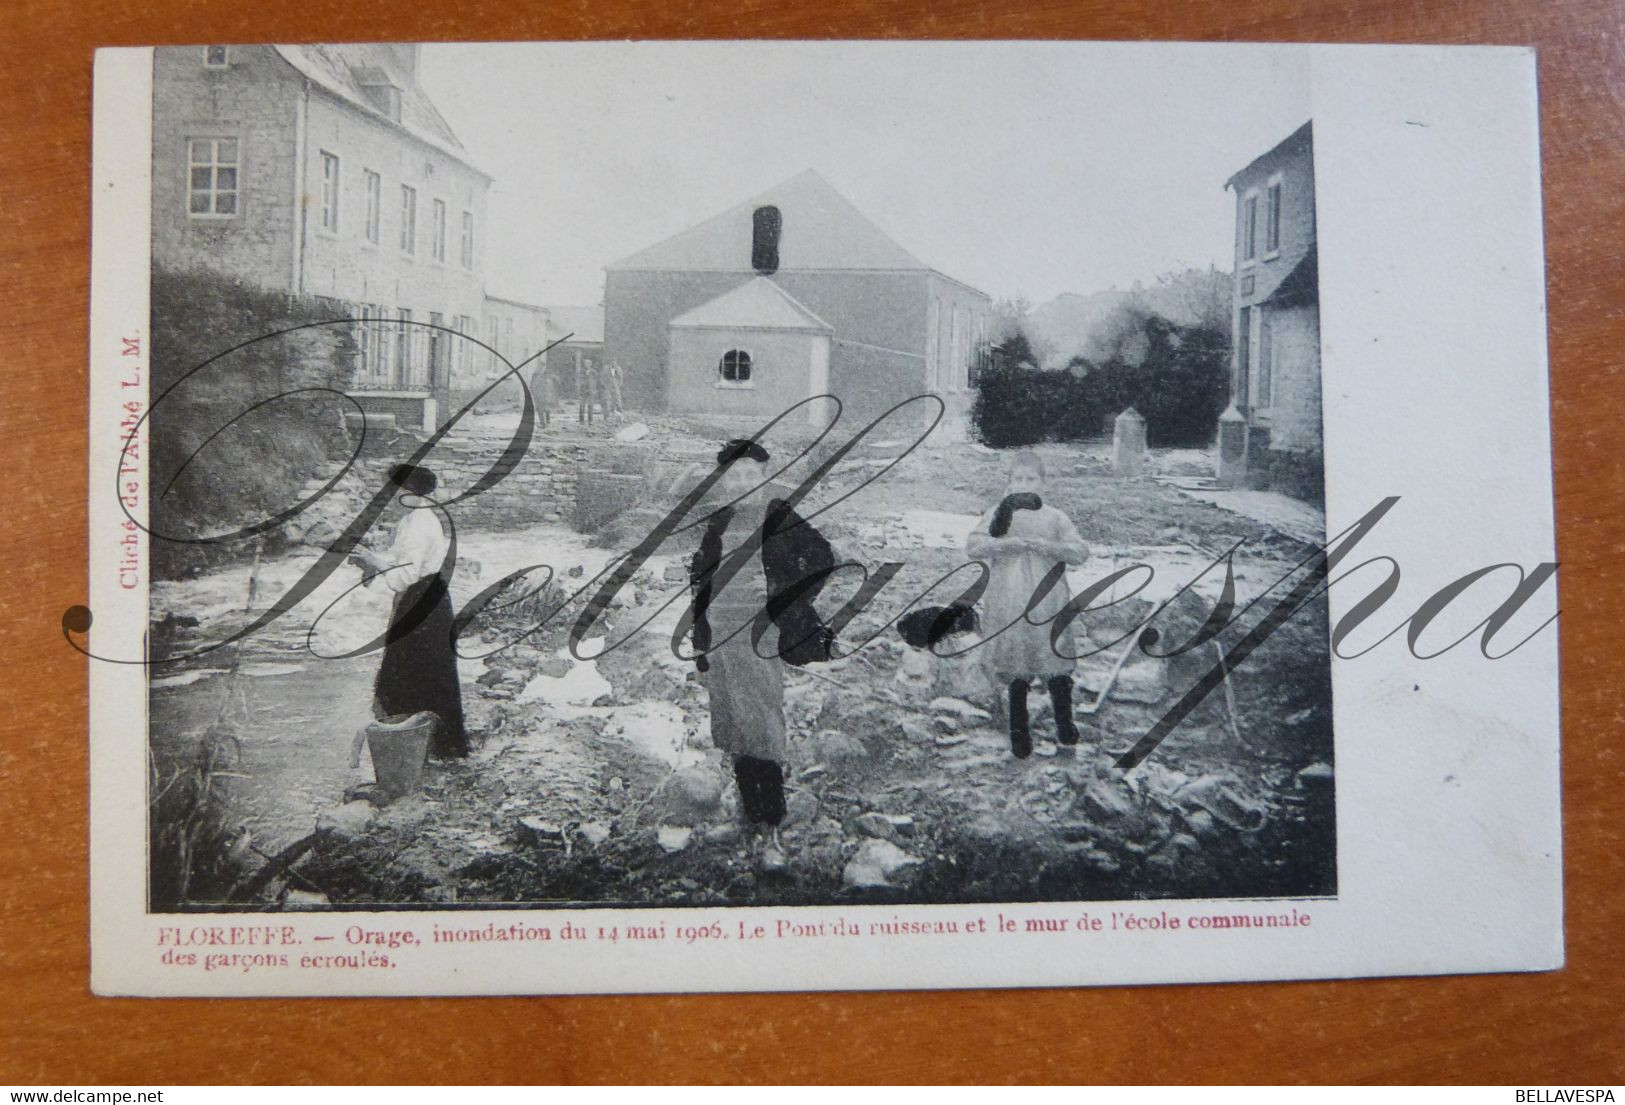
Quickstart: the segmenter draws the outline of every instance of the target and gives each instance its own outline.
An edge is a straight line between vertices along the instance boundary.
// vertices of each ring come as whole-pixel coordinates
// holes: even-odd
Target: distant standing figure
[[[533,401],[537,406],[539,413],[538,420],[541,427],[547,427],[550,423],[551,412],[555,402],[553,378],[545,363],[537,366],[531,375],[530,384]]]
[[[401,491],[391,508],[404,507],[389,550],[383,553],[358,545],[350,559],[374,574],[366,580],[369,588],[381,578],[395,596],[381,664],[376,678],[374,712],[381,719],[431,710],[438,716],[429,755],[444,759],[467,757],[469,752],[456,655],[453,649],[454,621],[447,576],[443,571],[449,541],[436,511],[440,509],[427,499],[438,483],[433,472],[425,467],[398,464],[389,478]]]
[[[1072,714],[1072,679],[1077,655],[1070,623],[1052,647],[1050,622],[1072,596],[1064,577],[1029,611],[1040,581],[1059,564],[1078,565],[1087,558],[1087,549],[1072,520],[1060,510],[1041,501],[1046,478],[1041,457],[1024,449],[1011,459],[1005,498],[979,520],[966,542],[967,555],[990,566],[982,627],[989,640],[981,648],[995,686],[1008,689],[1010,742],[1013,755],[1025,759],[1033,753],[1027,706],[1028,687],[1033,678],[1044,679],[1051,694],[1060,745],[1070,748],[1079,740]]]
[[[587,425],[592,425],[594,408],[599,399],[599,373],[593,361],[588,357],[577,364],[576,383],[578,406],[578,421]]]
[[[606,413],[612,410],[616,414],[624,413],[623,391],[624,371],[617,361],[611,360],[606,368],[605,381],[607,390],[606,395]]]

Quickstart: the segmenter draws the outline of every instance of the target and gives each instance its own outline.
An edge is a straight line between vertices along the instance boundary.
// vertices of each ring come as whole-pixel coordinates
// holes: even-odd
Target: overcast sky
[[[810,167],[817,170],[895,240],[927,264],[1000,298],[1021,293],[1040,303],[1064,291],[1089,293],[1188,266],[1230,265],[1234,210],[1224,179],[1310,118],[1308,50],[1297,46],[986,43],[606,43],[425,46],[421,80],[476,162],[494,177],[488,216],[487,285],[493,293],[554,305],[600,302],[604,266],[721,212]]]

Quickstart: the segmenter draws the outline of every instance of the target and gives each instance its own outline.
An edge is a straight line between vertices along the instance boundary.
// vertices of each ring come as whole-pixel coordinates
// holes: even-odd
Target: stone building
[[[1225,186],[1236,194],[1236,232],[1233,277],[1233,350],[1230,406],[1221,417],[1219,475],[1226,482],[1278,489],[1316,501],[1323,496],[1323,460],[1316,231],[1312,124],[1308,122],[1229,178]]]
[[[975,367],[986,351],[990,300],[986,294],[934,270],[890,239],[817,173],[809,170],[711,219],[606,268],[604,354],[623,365],[628,405],[760,419],[780,413],[794,401],[827,391],[840,397],[849,417],[875,414],[904,399],[930,391],[945,398],[951,417],[963,418],[969,407]]]
[[[353,393],[371,413],[393,415],[403,426],[433,426],[447,414],[451,376],[475,368],[475,347],[456,338],[458,332],[477,336],[485,309],[483,279],[489,176],[476,167],[417,81],[418,46],[402,45],[214,46],[160,48],[154,51],[153,132],[153,255],[155,264],[178,269],[203,268],[294,295],[325,297],[359,320]]]
[[[537,355],[548,347],[549,312],[546,308],[514,299],[487,295],[484,300],[483,329],[477,336],[501,358],[484,349],[475,349],[472,357],[480,379],[487,381],[508,371],[510,366],[518,366],[523,377],[528,380],[533,370],[543,359]]]

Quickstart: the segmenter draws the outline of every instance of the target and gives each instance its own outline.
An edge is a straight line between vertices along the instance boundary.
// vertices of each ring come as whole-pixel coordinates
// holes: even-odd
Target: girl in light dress
[[[1077,651],[1070,622],[1052,645],[1052,621],[1072,595],[1063,575],[1028,612],[1041,580],[1058,565],[1079,565],[1087,558],[1087,549],[1072,520],[1065,513],[1041,500],[1046,478],[1042,460],[1035,452],[1023,450],[1011,458],[1005,497],[983,516],[966,541],[967,555],[988,565],[990,575],[983,599],[982,633],[985,639],[979,650],[996,687],[1007,692],[1011,753],[1023,760],[1032,754],[1027,695],[1033,679],[1044,681],[1052,700],[1059,744],[1069,749],[1079,741],[1072,713],[1072,679]]]

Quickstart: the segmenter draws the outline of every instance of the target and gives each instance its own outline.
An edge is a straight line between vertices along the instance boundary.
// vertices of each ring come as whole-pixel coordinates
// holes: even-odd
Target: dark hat
[[[420,496],[427,496],[437,488],[437,478],[432,470],[418,465],[401,464],[394,467],[388,476],[391,482],[409,493]]]

